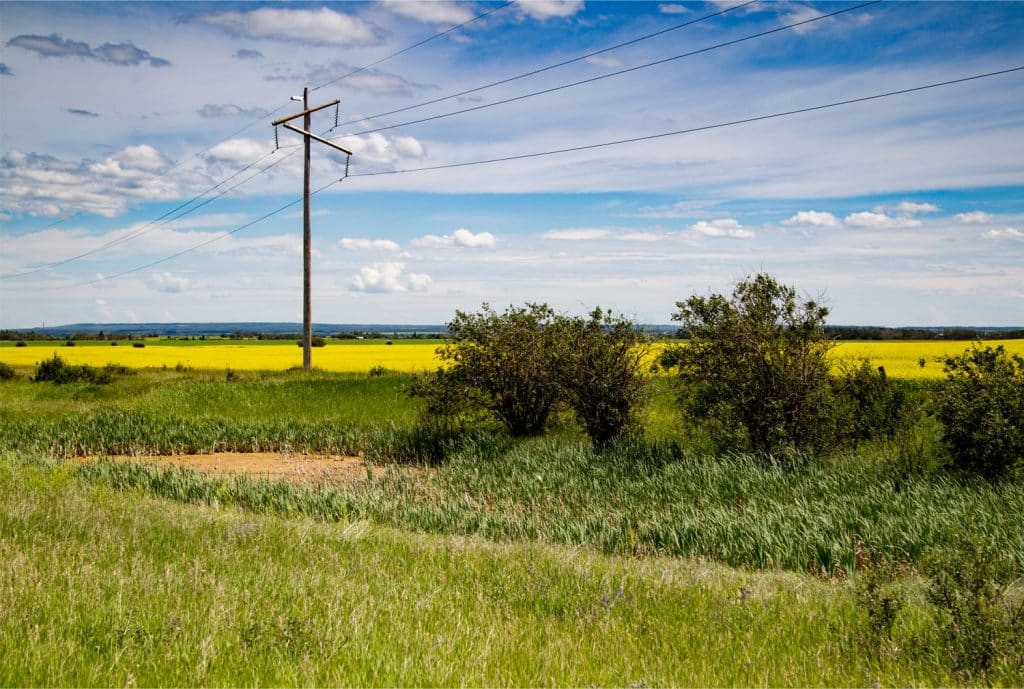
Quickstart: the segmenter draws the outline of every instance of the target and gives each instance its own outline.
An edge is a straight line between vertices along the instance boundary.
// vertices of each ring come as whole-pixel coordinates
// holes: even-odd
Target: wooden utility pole
[[[311,140],[315,140],[351,156],[351,151],[341,147],[328,140],[311,133],[311,113],[340,104],[338,99],[310,108],[308,102],[309,88],[303,88],[303,111],[272,121],[273,126],[281,125],[304,136],[304,186],[303,209],[303,368],[308,371],[311,367],[312,320],[311,297],[311,233],[310,214]],[[301,116],[303,119],[303,128],[299,129],[288,122]],[[337,114],[335,118],[337,124]]]

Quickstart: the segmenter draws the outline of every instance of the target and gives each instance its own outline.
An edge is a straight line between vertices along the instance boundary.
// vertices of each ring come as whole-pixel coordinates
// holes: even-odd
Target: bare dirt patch
[[[103,457],[108,460],[143,463],[186,468],[217,476],[240,475],[312,485],[328,484],[342,486],[348,486],[380,480],[386,470],[382,467],[367,463],[363,458],[350,456],[325,456],[278,453],[243,453],[225,452],[208,454],[151,455]],[[77,461],[96,461],[99,457],[87,457]]]

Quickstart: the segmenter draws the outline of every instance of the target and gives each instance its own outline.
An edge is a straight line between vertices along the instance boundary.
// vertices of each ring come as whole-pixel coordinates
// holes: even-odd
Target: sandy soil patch
[[[118,456],[101,459],[190,468],[207,474],[220,476],[240,475],[314,485],[327,484],[349,486],[370,481],[380,480],[386,469],[369,464],[362,458],[350,456],[324,456],[265,452],[261,453],[243,453],[226,452],[222,453],[202,454]],[[75,461],[94,461],[102,458],[96,457],[86,457]]]

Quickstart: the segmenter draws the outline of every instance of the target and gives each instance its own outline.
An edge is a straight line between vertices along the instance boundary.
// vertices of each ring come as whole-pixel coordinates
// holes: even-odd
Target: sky
[[[0,328],[21,328],[88,322],[302,321],[302,136],[269,122],[300,110],[303,87],[311,105],[342,101],[311,116],[313,129],[354,155],[312,143],[313,300],[313,318],[318,323],[445,323],[460,310],[542,301],[573,315],[601,305],[646,323],[665,324],[689,295],[726,291],[747,275],[764,271],[829,306],[832,324],[1024,326],[1024,70],[1024,3],[634,2],[564,0],[481,2],[380,0],[337,3],[40,3],[0,2]],[[920,90],[915,88],[1015,69],[1011,72]]]

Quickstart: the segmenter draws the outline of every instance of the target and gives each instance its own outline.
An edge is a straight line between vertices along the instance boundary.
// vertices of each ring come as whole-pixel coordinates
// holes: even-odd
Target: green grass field
[[[745,572],[695,560],[611,558],[588,551],[533,544],[497,544],[473,538],[421,536],[348,519],[334,524],[206,506],[187,506],[76,480],[67,467],[23,463],[8,457],[0,465],[0,601],[0,683],[4,685],[360,685],[413,686],[462,685],[689,685],[945,685],[954,682],[936,655],[917,605],[905,611],[895,632],[894,651],[874,656],[860,642],[860,622],[849,583],[794,574]]]
[[[984,539],[1024,573],[1024,484],[964,479],[942,469],[937,426],[927,415],[893,441],[868,443],[795,464],[708,453],[700,433],[678,412],[670,379],[656,379],[642,437],[596,454],[573,421],[561,417],[546,437],[516,442],[489,428],[446,441],[426,435],[418,425],[419,405],[405,394],[410,376],[291,371],[235,373],[170,369],[121,373],[111,385],[34,383],[22,377],[0,385],[0,685],[224,684],[521,685],[946,685],[960,682],[943,653],[916,574],[928,558],[950,553],[965,539]],[[336,487],[208,477],[192,471],[110,461],[60,464],[48,458],[220,451],[358,452],[387,469],[380,478]],[[882,652],[864,645],[865,619],[853,596],[865,548],[901,568],[910,598]],[[1024,684],[1024,670],[1002,657],[988,680],[1009,686]],[[906,383],[918,403],[930,394],[929,382]]]

